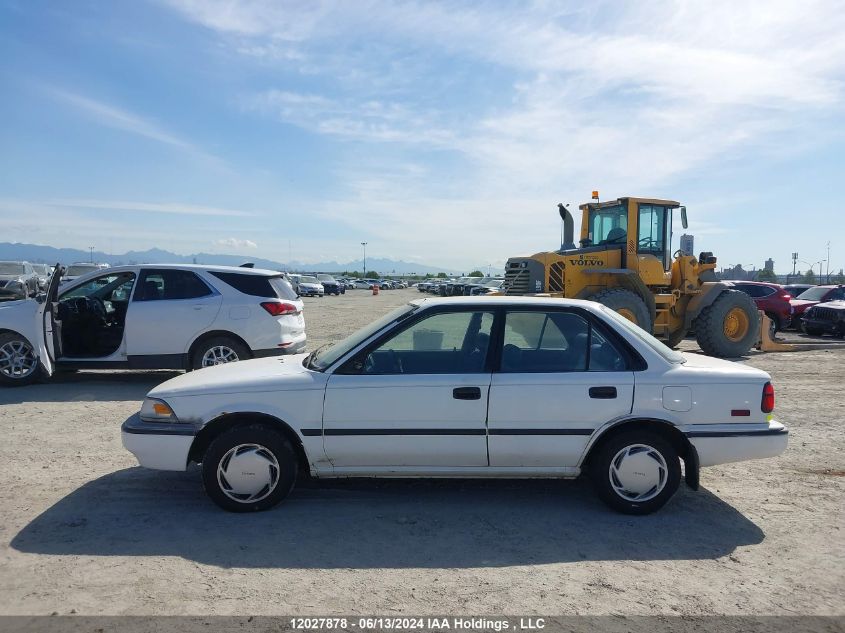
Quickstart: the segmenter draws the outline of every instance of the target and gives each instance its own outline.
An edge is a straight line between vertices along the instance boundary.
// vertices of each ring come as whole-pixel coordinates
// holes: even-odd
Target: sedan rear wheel
[[[24,385],[32,382],[38,377],[39,360],[31,344],[23,337],[14,333],[7,333],[0,336],[0,382],[9,385]]]
[[[599,495],[612,509],[628,514],[648,514],[661,508],[674,494],[679,486],[681,473],[679,457],[675,449],[665,440],[654,432],[629,432],[613,437],[602,446],[592,462],[591,477]]]
[[[276,505],[289,494],[296,480],[297,468],[296,455],[287,439],[268,426],[256,424],[232,429],[223,433],[212,441],[202,461],[204,487],[210,498],[223,509],[234,512],[245,512],[266,510]]]

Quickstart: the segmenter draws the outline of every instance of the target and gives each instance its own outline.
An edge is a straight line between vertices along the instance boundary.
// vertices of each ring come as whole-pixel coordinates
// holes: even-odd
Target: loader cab
[[[600,203],[581,204],[582,217],[581,247],[621,248],[623,252],[622,267],[638,271],[646,285],[665,285],[672,265],[672,211],[680,206],[678,202],[658,199],[622,198],[616,200]]]

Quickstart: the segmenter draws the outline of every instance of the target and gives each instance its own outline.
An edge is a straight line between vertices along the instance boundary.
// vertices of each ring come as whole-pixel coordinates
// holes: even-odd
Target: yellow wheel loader
[[[563,243],[560,250],[509,259],[505,269],[504,295],[542,295],[593,300],[608,306],[674,347],[693,330],[700,346],[706,354],[719,357],[738,357],[749,351],[760,340],[760,326],[757,308],[749,296],[719,281],[715,275],[716,259],[711,252],[703,252],[697,258],[687,253],[671,252],[673,212],[679,209],[683,227],[687,227],[685,207],[672,200],[626,197],[599,203],[597,192],[593,192],[594,202],[581,205],[582,217],[580,247],[573,244],[574,220],[565,205],[557,205],[564,224]]]

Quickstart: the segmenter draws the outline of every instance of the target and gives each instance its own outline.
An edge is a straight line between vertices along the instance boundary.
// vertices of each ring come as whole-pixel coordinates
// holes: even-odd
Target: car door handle
[[[479,400],[481,397],[481,389],[478,387],[461,387],[453,389],[453,398],[461,400]]]
[[[616,387],[610,386],[602,386],[598,387],[589,387],[589,394],[590,398],[599,399],[613,399],[617,397],[617,391]]]
[[[201,310],[205,307],[202,305],[194,305],[193,308],[195,310]]]

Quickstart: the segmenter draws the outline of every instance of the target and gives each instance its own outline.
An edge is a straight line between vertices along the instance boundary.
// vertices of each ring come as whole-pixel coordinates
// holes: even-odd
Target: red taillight
[[[791,295],[788,293],[783,293],[782,298],[786,300],[790,300],[793,299],[792,295]]]
[[[775,406],[775,391],[773,386],[769,381],[764,385],[762,397],[761,406],[762,413],[771,413]]]
[[[260,304],[271,316],[279,316],[291,314],[297,314],[299,311],[295,305],[284,302],[263,302]]]

